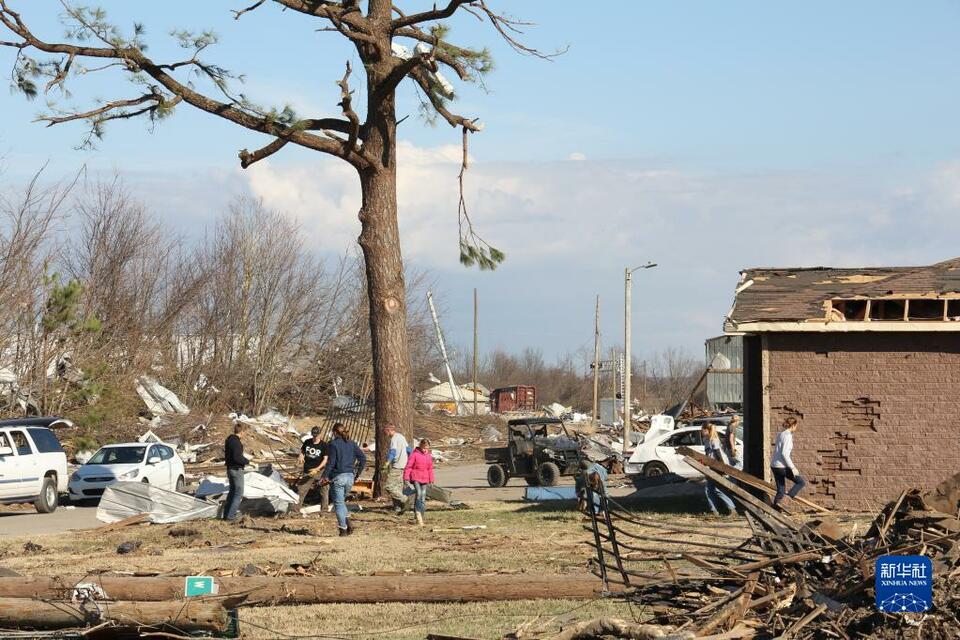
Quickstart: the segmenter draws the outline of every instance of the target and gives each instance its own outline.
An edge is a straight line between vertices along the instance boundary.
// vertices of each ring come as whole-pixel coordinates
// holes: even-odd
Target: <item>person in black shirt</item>
[[[238,435],[242,430],[242,425],[238,420],[234,422],[233,433],[226,438],[225,445],[225,462],[229,486],[229,490],[223,508],[222,519],[229,521],[235,520],[243,496],[244,486],[244,467],[249,463],[243,453],[243,445]]]
[[[303,469],[298,489],[300,504],[302,506],[306,497],[314,486],[318,483],[326,466],[328,457],[328,444],[321,439],[321,428],[315,425],[311,431],[311,438],[303,443],[298,461],[303,465]],[[322,510],[327,511],[329,504],[329,484],[321,483],[319,487]]]

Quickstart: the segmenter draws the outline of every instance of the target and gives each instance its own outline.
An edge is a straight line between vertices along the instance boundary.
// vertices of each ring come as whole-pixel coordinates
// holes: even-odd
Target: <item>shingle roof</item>
[[[824,319],[824,301],[835,298],[864,297],[879,297],[893,295],[911,295],[922,296],[960,293],[960,257],[933,265],[916,267],[847,268],[818,267],[812,268],[751,268],[742,272],[742,285],[753,282],[738,293],[729,320],[736,324],[751,322],[786,322]]]

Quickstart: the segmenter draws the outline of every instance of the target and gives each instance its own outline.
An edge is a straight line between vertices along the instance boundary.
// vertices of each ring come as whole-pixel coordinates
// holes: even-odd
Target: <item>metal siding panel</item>
[[[715,406],[719,404],[741,404],[743,400],[743,381],[742,377],[743,363],[743,336],[720,336],[706,340],[706,358],[707,364],[713,361],[715,354],[720,353],[730,362],[729,369],[718,369],[710,372],[707,376],[707,399],[710,404]]]

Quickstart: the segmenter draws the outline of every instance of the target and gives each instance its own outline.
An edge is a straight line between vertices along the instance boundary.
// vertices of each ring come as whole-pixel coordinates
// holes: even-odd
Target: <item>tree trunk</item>
[[[383,429],[385,424],[392,423],[403,433],[412,434],[413,398],[411,388],[404,273],[398,224],[396,149],[396,123],[394,93],[382,98],[376,98],[378,85],[385,80],[386,70],[371,64],[367,72],[370,120],[371,125],[364,148],[382,166],[361,170],[362,205],[359,214],[361,233],[358,240],[365,259],[372,355],[376,434],[375,497],[381,497],[383,490],[379,475],[390,446]]]

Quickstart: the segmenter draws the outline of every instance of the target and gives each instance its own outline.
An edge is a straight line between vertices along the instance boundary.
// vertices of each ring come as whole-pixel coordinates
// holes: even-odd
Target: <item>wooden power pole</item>
[[[600,297],[598,294],[596,298],[595,321],[595,343],[593,369],[593,405],[592,416],[595,424],[599,424],[599,385],[600,363]]]

